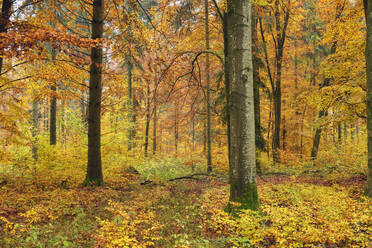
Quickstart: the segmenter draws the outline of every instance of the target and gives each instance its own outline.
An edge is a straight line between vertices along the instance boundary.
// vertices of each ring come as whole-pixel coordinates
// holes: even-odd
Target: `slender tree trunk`
[[[56,135],[57,129],[56,117],[57,109],[57,101],[55,96],[52,96],[52,98],[50,102],[50,145],[56,145],[57,133]],[[51,88],[52,91],[56,92],[56,88],[57,87],[53,86]]]
[[[305,105],[304,110],[302,116],[301,123],[300,138],[300,156],[303,157],[303,139],[304,135],[303,134],[304,124],[305,116],[307,105]]]
[[[341,144],[342,140],[342,134],[341,125],[339,122],[337,126],[338,138],[338,143]]]
[[[150,120],[150,83],[151,82],[147,81],[147,92],[146,109],[146,116],[145,133],[144,151],[144,156],[147,157],[148,155],[149,136]]]
[[[50,110],[49,109],[48,101],[47,99],[45,104],[44,102],[44,126],[45,132],[49,132],[49,114]]]
[[[344,125],[344,141],[347,142],[348,132],[347,127],[347,123],[345,120]]]
[[[261,150],[262,152],[265,148],[265,141],[262,134],[261,122],[260,99],[260,85],[262,84],[259,73],[260,65],[262,62],[258,56],[259,52],[259,47],[257,33],[257,22],[258,20],[256,14],[256,8],[252,5],[252,46],[253,68],[254,92],[254,103],[255,125],[255,134],[256,156],[256,161],[257,173],[261,173],[261,167],[258,159]]]
[[[33,124],[32,133],[33,140],[32,145],[32,156],[35,161],[38,159],[38,141],[37,136],[39,132],[39,103],[37,99],[36,98],[33,102],[32,111],[32,120]]]
[[[286,134],[287,132],[286,127],[286,123],[285,108],[282,109],[284,109],[283,112],[284,112],[283,115],[283,121],[282,119],[283,124],[282,133],[282,148],[284,152],[286,148]],[[283,103],[285,103],[284,101]]]
[[[314,136],[313,145],[311,153],[311,157],[312,159],[316,159],[318,153],[320,141],[322,129],[323,128],[319,127],[315,129],[317,130],[316,131]],[[319,119],[321,119],[324,115],[325,117],[325,111],[327,110],[321,110],[319,113]]]
[[[267,135],[267,141],[269,141],[271,131],[272,119],[272,101],[273,103],[272,97],[270,97],[269,112],[268,120]],[[267,157],[270,158],[270,153],[269,144],[267,147]]]
[[[281,106],[282,96],[281,85],[282,65],[282,61],[286,36],[286,31],[288,23],[290,12],[288,9],[285,12],[283,27],[282,28],[281,22],[279,6],[279,0],[275,0],[275,4],[276,38],[277,42],[276,55],[275,61],[276,67],[276,71],[275,86],[273,90],[274,114],[274,121],[273,144],[273,158],[274,162],[280,162],[280,151],[279,153],[280,145],[280,137],[281,115]]]
[[[128,133],[128,141],[127,148],[129,152],[133,147],[134,132],[135,126],[134,106],[133,96],[132,91],[133,93],[132,86],[132,72],[133,66],[130,58],[128,58],[127,61],[128,84],[128,99],[129,115],[129,119],[131,123],[130,122]]]
[[[57,86],[56,82],[53,82],[50,88],[52,92],[52,94],[50,102],[50,145],[56,145],[57,141],[57,97],[56,99],[57,91]],[[51,59],[53,64],[56,65],[56,59],[57,53],[56,49],[52,49],[51,55]],[[51,27],[55,26],[52,22]]]
[[[174,130],[175,146],[175,153],[177,156],[178,152],[178,118],[177,109],[175,106],[174,122]]]
[[[228,49],[229,47],[228,28],[229,24],[228,23],[229,19],[227,15],[229,15],[225,12],[222,20],[223,22],[223,29],[224,49],[224,56],[225,60],[224,65],[225,88],[226,100],[226,109],[227,129],[227,135],[228,155],[228,159],[230,162],[231,156],[231,148],[230,121],[230,108],[229,110],[230,102],[230,80],[229,63],[228,58],[229,60],[229,53]]]
[[[228,25],[227,30],[228,48],[228,67],[230,79],[229,96],[230,126],[230,130],[231,140],[229,168],[230,178],[230,201],[241,203],[241,208],[257,209],[259,204],[258,199],[256,180],[255,136],[254,95],[253,69],[252,60],[251,11],[251,4],[249,0],[229,0],[227,3],[227,20]],[[233,207],[229,206],[228,209],[233,211]]]
[[[89,93],[88,129],[88,162],[86,178],[83,185],[91,185],[91,184],[99,186],[103,184],[101,153],[101,109],[102,87],[102,69],[103,65],[102,46],[91,48],[91,63],[90,70]],[[101,39],[103,36],[104,8],[104,0],[93,0],[92,34],[91,39]]]
[[[153,151],[152,151],[154,156],[156,154],[157,146],[157,109],[156,102],[154,102],[154,108],[153,125]]]
[[[7,31],[7,25],[8,25],[11,13],[12,3],[13,5],[14,0],[3,0],[2,5],[0,21],[0,33],[6,33]],[[3,58],[4,57],[0,56],[0,74],[2,70],[3,61]],[[4,51],[0,51],[1,54]]]
[[[366,103],[367,115],[367,127],[368,149],[368,175],[366,189],[365,194],[370,197],[372,197],[372,0],[364,0],[364,6],[367,25],[367,37],[365,54],[366,58],[367,87]]]
[[[210,66],[209,59],[209,55],[210,54],[206,53],[206,69],[205,67],[206,73],[206,108],[207,120],[206,124],[207,156],[207,173],[212,172],[212,161],[211,142],[211,113],[210,108],[211,110],[210,101],[210,77],[209,70]],[[209,39],[209,17],[208,0],[205,0],[205,42],[206,50],[210,50]]]

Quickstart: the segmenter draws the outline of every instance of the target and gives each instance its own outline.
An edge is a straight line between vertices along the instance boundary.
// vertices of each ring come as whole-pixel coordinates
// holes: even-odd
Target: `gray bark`
[[[249,0],[228,0],[227,5],[227,29],[228,49],[229,93],[230,143],[229,174],[230,172],[230,201],[240,202],[242,208],[257,209],[259,204],[258,199],[256,180],[255,135],[255,131],[253,77],[252,52],[251,20],[251,4]]]

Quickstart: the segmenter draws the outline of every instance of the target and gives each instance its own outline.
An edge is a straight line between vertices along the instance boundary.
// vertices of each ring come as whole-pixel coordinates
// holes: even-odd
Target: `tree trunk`
[[[147,157],[148,155],[149,136],[150,120],[150,84],[148,80],[147,83],[147,92],[146,109],[146,116],[145,133],[144,151],[144,156]]]
[[[38,159],[38,147],[37,145],[38,141],[37,136],[39,132],[39,103],[37,99],[34,99],[32,107],[32,123],[33,121],[32,135],[33,139],[32,144],[32,156],[35,161]]]
[[[133,142],[135,134],[134,135],[135,125],[134,105],[134,103],[132,85],[132,74],[133,66],[130,58],[128,58],[127,61],[128,82],[128,98],[129,118],[130,122],[128,133],[128,141],[127,148],[129,152],[134,146]]]
[[[348,133],[347,126],[347,122],[344,122],[344,141],[347,142]]]
[[[56,135],[57,129],[57,123],[56,119],[57,109],[57,102],[55,94],[56,94],[56,87],[54,83],[52,87],[51,85],[51,89],[53,93],[53,95],[50,102],[50,145],[56,145],[56,139],[57,133]]]
[[[174,122],[174,130],[175,146],[175,153],[177,157],[178,149],[178,122],[177,109],[175,106]]]
[[[157,147],[157,108],[156,103],[153,104],[155,104],[154,108],[153,125],[153,155],[157,154],[156,153]]]
[[[281,101],[282,97],[281,86],[282,64],[282,61],[286,36],[286,31],[288,23],[290,12],[287,8],[285,11],[283,26],[282,28],[281,22],[279,6],[279,0],[275,0],[275,10],[276,32],[276,37],[277,43],[275,63],[276,65],[276,72],[275,85],[273,91],[274,116],[274,123],[273,142],[272,147],[273,145],[273,158],[274,162],[280,162],[280,151],[279,153],[280,145],[280,137],[281,115]]]
[[[261,122],[260,101],[260,85],[262,84],[259,73],[260,66],[262,63],[258,56],[259,52],[259,47],[257,35],[257,23],[256,8],[252,5],[252,47],[253,69],[254,91],[254,103],[255,125],[255,134],[256,156],[256,161],[257,173],[261,172],[260,164],[258,158],[260,154],[260,151],[263,151],[265,147],[265,141],[262,134]]]
[[[311,157],[312,159],[316,159],[318,153],[320,141],[322,129],[323,128],[319,127],[315,129],[317,130],[316,131],[314,136],[313,145],[311,153]],[[321,119],[324,115],[325,117],[325,111],[327,110],[321,110],[319,113],[319,119]]]
[[[258,198],[256,180],[255,135],[254,98],[254,90],[252,56],[251,15],[251,5],[250,0],[229,0],[227,3],[227,30],[228,48],[228,67],[230,79],[229,84],[229,100],[230,122],[230,135],[231,140],[229,168],[230,178],[230,201],[242,203],[240,208],[257,209],[259,205]],[[233,210],[233,206],[228,206],[228,210]]]
[[[231,148],[230,121],[230,112],[229,108],[230,104],[230,96],[229,98],[230,90],[230,80],[229,63],[228,59],[229,55],[228,46],[229,48],[228,27],[228,21],[227,13],[224,13],[224,16],[222,20],[223,22],[223,29],[224,49],[224,59],[225,57],[224,66],[225,87],[226,103],[226,109],[227,129],[227,137],[228,155],[228,159],[230,162],[231,152]]]
[[[211,110],[210,101],[210,77],[209,70],[210,66],[209,59],[209,55],[210,54],[206,53],[206,69],[205,67],[206,73],[206,112],[207,118],[206,125],[207,157],[207,171],[208,173],[212,172],[212,162],[211,143],[211,113],[210,108]],[[208,0],[205,0],[205,42],[206,50],[210,50],[209,39],[209,15],[208,4]]]
[[[99,186],[103,184],[101,153],[101,109],[102,87],[102,69],[103,65],[102,46],[100,46],[91,48],[91,59],[90,74],[89,89],[88,134],[88,162],[86,178],[83,185],[91,185],[91,184]],[[93,0],[92,34],[91,39],[101,39],[103,36],[104,8],[104,0]]]
[[[367,93],[366,98],[367,102],[366,110],[367,108],[367,126],[368,148],[368,173],[366,189],[365,194],[370,197],[372,197],[372,0],[364,0],[364,6],[367,25],[367,37],[365,54],[366,58],[367,87]]]
[[[341,144],[342,140],[342,134],[341,125],[339,122],[337,126],[338,138],[338,144]]]
[[[10,17],[12,5],[14,1],[15,0],[3,0],[1,13],[0,22],[0,33],[6,33],[7,31],[7,27]],[[4,57],[0,56],[0,74],[2,70],[3,61],[3,58]],[[2,50],[1,53],[3,52]]]

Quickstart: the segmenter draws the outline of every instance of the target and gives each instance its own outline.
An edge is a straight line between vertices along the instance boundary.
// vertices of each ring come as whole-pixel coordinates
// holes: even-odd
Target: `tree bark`
[[[207,173],[212,172],[212,162],[211,143],[211,119],[210,92],[210,80],[209,67],[210,69],[209,55],[210,54],[206,53],[206,69],[205,67],[206,75],[206,128],[206,132],[207,154]],[[205,42],[206,50],[210,50],[209,39],[209,15],[208,4],[208,0],[205,0]]]
[[[50,145],[56,145],[57,141],[57,100],[56,96],[57,92],[56,82],[53,82],[51,88],[52,94],[50,102]],[[52,62],[55,66],[56,53],[56,51],[54,48],[52,51],[51,60],[52,58]]]
[[[229,100],[230,122],[230,159],[229,163],[230,183],[230,201],[242,203],[240,208],[257,209],[259,205],[258,198],[256,180],[255,135],[254,100],[254,90],[252,57],[251,14],[251,5],[250,0],[228,0],[227,5],[227,17],[228,61],[228,67],[230,79],[229,84]],[[228,205],[228,210],[233,211],[233,207]]]
[[[322,129],[323,128],[319,127],[315,129],[317,130],[316,131],[314,136],[313,145],[311,153],[311,157],[312,159],[316,159],[318,153],[320,141]],[[321,110],[319,113],[319,119],[321,119],[324,115],[325,117],[325,111],[327,110]]]
[[[101,153],[101,109],[102,87],[102,69],[103,65],[102,46],[100,46],[91,48],[91,59],[90,74],[89,89],[88,134],[88,162],[86,178],[83,184],[86,185],[95,185],[99,186],[103,184]],[[104,8],[104,0],[93,0],[92,34],[91,39],[101,39],[103,36]]]
[[[128,141],[127,148],[129,152],[134,146],[133,141],[134,143],[135,129],[135,121],[134,106],[134,102],[132,80],[132,74],[133,66],[131,60],[131,58],[128,58],[127,61],[128,84],[128,97],[129,117],[129,121],[131,122],[129,126],[128,135]]]
[[[372,197],[372,0],[363,0],[364,4],[365,14],[367,26],[367,35],[365,55],[366,57],[366,62],[367,84],[366,104],[367,114],[367,127],[368,149],[368,172],[367,183],[365,193],[367,196]]]
[[[258,19],[256,15],[256,8],[252,5],[252,46],[253,68],[254,92],[254,103],[255,125],[255,134],[256,156],[256,161],[257,173],[261,173],[261,169],[258,157],[260,155],[260,151],[264,151],[265,147],[265,141],[262,134],[261,122],[260,99],[260,87],[262,84],[261,79],[259,74],[259,70],[262,64],[262,62],[258,56],[259,52],[259,47],[257,33],[257,23]]]
[[[145,133],[144,151],[144,156],[147,157],[148,155],[149,136],[150,120],[150,83],[151,82],[147,81],[147,92],[146,109],[146,116]]]
[[[14,1],[15,0],[3,0],[1,13],[0,24],[0,33],[6,33],[7,31],[7,26],[9,22],[11,11],[12,5]],[[0,74],[2,70],[3,61],[3,58],[4,57],[0,56]],[[1,53],[3,52],[2,50]]]
[[[277,35],[276,39],[278,44],[277,43],[276,60],[276,72],[275,89],[273,90],[274,108],[274,122],[273,145],[273,158],[275,162],[280,162],[280,155],[279,151],[280,147],[280,136],[281,114],[281,82],[282,66],[282,62],[284,47],[286,36],[286,31],[290,14],[289,10],[286,10],[284,18],[283,29],[281,26],[280,19],[279,4],[279,0],[276,0],[275,3],[276,8],[275,12],[276,30]]]
[[[154,102],[154,108],[153,125],[153,151],[152,151],[154,156],[156,154],[157,146],[157,109],[156,102]]]
[[[37,136],[39,132],[39,103],[37,99],[34,99],[32,107],[32,123],[33,121],[32,135],[33,139],[32,144],[32,156],[35,161],[37,161],[38,157],[38,147],[37,145],[38,141]]]

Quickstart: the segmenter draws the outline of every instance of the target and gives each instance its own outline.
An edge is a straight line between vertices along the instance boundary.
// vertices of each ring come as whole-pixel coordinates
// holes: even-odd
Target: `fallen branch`
[[[196,176],[214,176],[216,175],[205,173],[197,173],[189,175],[173,178],[166,180],[170,182],[172,182],[173,181],[185,179],[189,179],[200,180],[199,178],[196,178]],[[157,185],[157,183],[151,180],[147,180],[140,183],[142,185],[153,184]]]

